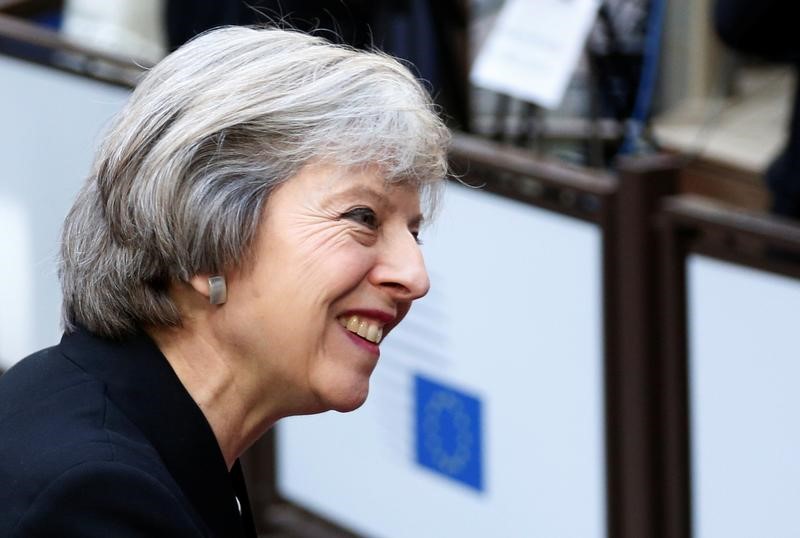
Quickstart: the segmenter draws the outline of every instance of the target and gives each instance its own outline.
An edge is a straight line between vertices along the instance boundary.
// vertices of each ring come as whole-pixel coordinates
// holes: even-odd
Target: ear
[[[189,280],[188,283],[196,292],[200,294],[207,299],[208,299],[210,293],[209,286],[209,279],[210,275],[204,274],[193,275]]]

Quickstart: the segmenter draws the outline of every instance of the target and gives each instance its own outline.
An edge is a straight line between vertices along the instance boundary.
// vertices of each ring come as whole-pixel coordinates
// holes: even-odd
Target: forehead
[[[346,202],[351,199],[361,199],[391,209],[409,209],[410,204],[416,212],[419,208],[420,198],[420,188],[412,182],[398,181],[387,181],[379,166],[346,167],[321,163],[309,164],[285,183],[279,190],[283,190],[284,186],[298,196],[303,197],[309,202],[315,200],[320,203]]]

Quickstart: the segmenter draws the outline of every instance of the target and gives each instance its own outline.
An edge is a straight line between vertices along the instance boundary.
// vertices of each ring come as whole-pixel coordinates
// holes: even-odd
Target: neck
[[[259,385],[257,376],[241,375],[243,370],[238,361],[224,353],[224,347],[212,338],[205,337],[201,332],[186,324],[179,328],[155,329],[148,331],[192,398],[204,414],[216,438],[229,470],[241,454],[272,426],[280,415],[270,408],[270,401],[265,396],[265,387]]]

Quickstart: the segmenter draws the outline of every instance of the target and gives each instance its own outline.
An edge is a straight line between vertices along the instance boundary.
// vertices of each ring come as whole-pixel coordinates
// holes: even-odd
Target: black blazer
[[[227,538],[256,536],[241,470],[237,462],[230,474],[209,424],[154,343],[143,334],[122,342],[111,342],[81,330],[63,337],[59,345],[34,354],[18,363],[0,378],[0,537],[96,537],[100,538],[165,537],[212,537]]]

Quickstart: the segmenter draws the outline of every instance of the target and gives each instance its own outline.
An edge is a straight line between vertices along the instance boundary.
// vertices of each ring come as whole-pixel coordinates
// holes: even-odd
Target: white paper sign
[[[538,104],[549,109],[555,108],[560,104],[589,32],[596,17],[599,4],[599,0],[507,0],[496,22],[477,58],[471,73],[471,81],[476,85]]]

